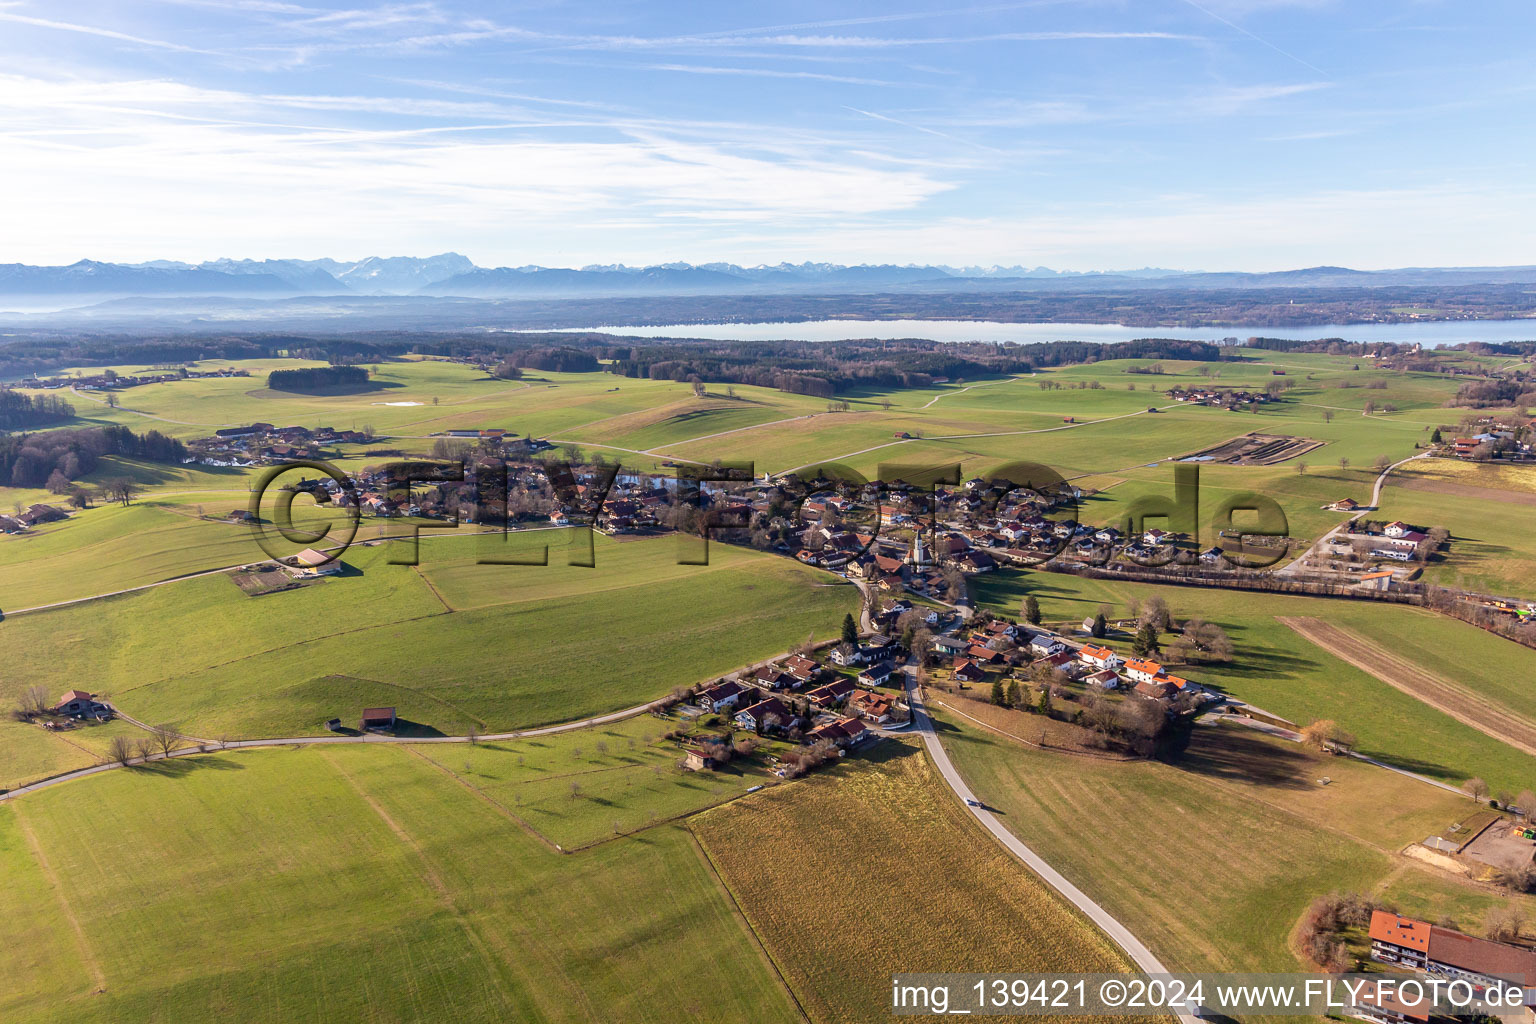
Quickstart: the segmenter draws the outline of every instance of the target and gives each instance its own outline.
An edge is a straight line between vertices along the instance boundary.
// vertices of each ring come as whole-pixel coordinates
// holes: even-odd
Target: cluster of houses
[[[203,371],[183,369],[131,375],[124,375],[111,371],[85,376],[43,378],[35,376],[17,381],[17,387],[32,389],[55,390],[73,387],[82,389],[113,390],[184,379],[190,379],[249,376],[249,370],[226,368],[215,370]]]
[[[1498,458],[1516,460],[1529,459],[1536,455],[1536,451],[1531,444],[1520,440],[1516,432],[1506,428],[1484,429],[1476,434],[1455,437],[1446,447],[1447,452],[1460,459],[1479,461]]]
[[[868,645],[834,647],[828,660],[834,665],[853,664],[856,657],[867,665],[854,679],[803,655],[793,655],[783,661],[766,665],[739,679],[724,679],[699,691],[693,700],[701,710],[728,718],[735,727],[760,734],[793,736],[810,745],[826,739],[839,749],[851,748],[874,736],[871,727],[907,722],[910,710],[899,696],[872,689],[890,683],[896,646],[883,637],[873,637]],[[702,763],[693,767],[713,767]]]
[[[1001,495],[985,480],[974,478],[955,488],[939,488],[927,493],[896,493],[879,496],[878,504],[834,497],[805,502],[799,512],[806,525],[796,557],[807,563],[841,572],[887,591],[940,595],[951,570],[967,575],[985,573],[1007,565],[1033,565],[1053,559],[1103,565],[1120,556],[1144,564],[1159,564],[1172,560],[1215,568],[1225,567],[1224,551],[1216,545],[1200,552],[1190,551],[1186,535],[1153,527],[1127,534],[1112,526],[1096,526],[1051,516],[1066,503],[1081,496],[1079,489],[1064,485],[1055,496],[1020,490]],[[879,514],[881,537],[847,527],[845,516]],[[899,544],[888,536],[897,532],[913,534],[911,544]],[[828,522],[824,518],[827,508],[839,513]]]
[[[1430,539],[1427,533],[1415,527],[1400,521],[1391,522],[1382,527],[1379,533],[1373,532],[1364,521],[1349,524],[1346,539],[1349,544],[1362,541],[1371,558],[1406,563],[1422,556]]]
[[[364,432],[326,427],[278,426],[268,423],[258,422],[246,425],[218,429],[213,436],[196,439],[188,443],[188,455],[184,462],[220,467],[245,467],[304,459],[322,458],[324,445],[342,443],[367,443],[370,439]]]
[[[1274,401],[1274,396],[1267,392],[1208,387],[1172,388],[1165,393],[1169,399],[1187,404],[1226,408],[1234,411],[1241,407],[1247,407],[1265,404]]]
[[[52,505],[39,503],[33,505],[14,515],[0,514],[0,532],[11,534],[23,533],[36,526],[69,518],[67,512]]]
[[[1126,659],[1104,645],[1074,642],[1048,630],[994,619],[962,636],[941,636],[934,641],[934,654],[947,659],[954,678],[973,685],[985,681],[991,672],[1002,673],[1020,669],[1029,671],[1040,665],[1060,673],[1070,680],[1105,691],[1123,690],[1153,699],[1167,699],[1187,695],[1203,701],[1218,696],[1198,684],[1168,672],[1162,664],[1150,659]]]

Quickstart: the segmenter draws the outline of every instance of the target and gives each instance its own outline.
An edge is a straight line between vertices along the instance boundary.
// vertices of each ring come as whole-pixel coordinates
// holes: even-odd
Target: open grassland
[[[1397,893],[1423,892],[1427,898],[1404,909],[1421,909],[1435,921],[1441,889],[1468,905],[1493,903],[1494,897],[1482,888],[1425,871],[1396,852],[1466,815],[1467,799],[1350,759],[1319,756],[1237,725],[1201,726],[1183,761],[1117,763],[1033,750],[940,712],[942,739],[968,783],[1010,829],[1124,923],[1176,971],[1292,971],[1301,967],[1289,943],[1290,934],[1311,898],[1336,890],[1372,893],[1389,882]]]
[[[856,390],[847,394],[848,412],[830,412],[822,400],[760,388],[714,384],[701,399],[684,383],[625,378],[607,374],[532,373],[523,381],[500,381],[459,363],[411,358],[381,362],[368,388],[340,396],[279,393],[265,389],[267,372],[307,364],[294,360],[244,361],[251,377],[181,380],[122,391],[123,408],[109,409],[89,393],[72,396],[84,423],[118,423],[190,437],[206,435],[219,426],[256,420],[282,424],[376,429],[387,447],[418,455],[430,453],[434,434],[453,428],[495,427],[576,444],[589,454],[601,452],[635,468],[653,469],[672,459],[752,461],[761,473],[837,460],[872,478],[883,464],[957,464],[967,477],[1019,460],[1042,463],[1094,487],[1116,480],[1091,511],[1105,523],[1123,517],[1135,498],[1168,490],[1167,460],[1254,430],[1320,439],[1324,446],[1300,460],[1270,467],[1204,467],[1207,508],[1238,493],[1264,492],[1282,503],[1296,538],[1310,540],[1338,521],[1318,507],[1346,494],[1368,499],[1368,468],[1380,455],[1401,459],[1448,415],[1441,406],[1457,387],[1454,379],[1374,370],[1348,358],[1238,350],[1239,361],[1210,364],[1164,361],[1161,374],[1132,373],[1147,362],[1118,360],[918,389]],[[145,499],[164,509],[240,504],[250,473],[109,463],[94,476],[133,475],[149,490]],[[1255,415],[1181,406],[1166,399],[1167,389],[1210,384],[1259,388],[1275,380],[1272,369],[1284,369],[1293,389]],[[216,541],[171,534],[142,565],[126,565],[101,577],[146,582],[162,565],[211,567],[198,548]],[[349,471],[384,460],[363,447],[339,449],[338,464]],[[46,493],[0,487],[0,506],[47,499]],[[1366,401],[1395,411],[1361,415]],[[1482,561],[1491,569],[1498,553],[1491,547]],[[0,565],[18,557],[0,548]],[[1299,461],[1311,464],[1308,476],[1296,472]],[[1335,469],[1342,457],[1355,468]]]
[[[1479,691],[1460,684],[1450,676],[1425,670],[1417,660],[1404,656],[1366,636],[1313,617],[1280,617],[1281,621],[1311,642],[1356,667],[1493,738],[1528,754],[1536,755],[1536,721],[1510,709],[1506,703],[1488,701]]]
[[[1428,562],[1422,577],[1428,582],[1491,594],[1536,598],[1536,483],[1536,467],[1477,465],[1442,459],[1418,460],[1393,474],[1383,491],[1380,511],[1371,514],[1373,519],[1400,520],[1425,528],[1443,525],[1451,534],[1449,550]]]
[[[1536,703],[1520,684],[1536,672],[1536,653],[1463,623],[1417,609],[1342,600],[1126,583],[1037,572],[992,573],[972,584],[980,604],[1016,617],[1023,596],[1034,594],[1046,619],[1072,628],[1107,604],[1115,617],[1128,614],[1129,602],[1161,595],[1177,618],[1200,617],[1223,626],[1237,649],[1232,663],[1190,666],[1187,676],[1303,725],[1315,719],[1334,719],[1359,738],[1360,751],[1454,785],[1478,775],[1495,788],[1517,792],[1536,778],[1536,759],[1490,740],[1481,733],[1308,642],[1276,619],[1280,616],[1319,617],[1387,643],[1396,654],[1451,677],[1486,700],[1525,717],[1536,713]]]
[[[901,971],[1118,972],[1129,968],[1119,951],[985,834],[962,810],[914,743],[887,740],[871,763],[857,763],[802,783],[757,794],[693,818],[689,824],[808,1015],[817,1022],[866,1022],[890,1013],[890,975]]]
[[[422,540],[420,567],[387,564],[404,553],[403,543],[354,548],[345,557],[346,573],[296,590],[249,598],[222,573],[101,601],[14,617],[0,624],[0,643],[9,663],[0,694],[7,703],[35,683],[60,692],[83,680],[144,722],[172,722],[189,734],[212,738],[314,734],[330,716],[351,720],[364,706],[391,705],[420,734],[496,731],[569,720],[629,707],[785,650],[812,634],[829,638],[858,599],[854,587],[792,561],[715,544],[708,566],[678,566],[676,537],[619,541],[594,537],[595,568],[569,566],[561,546],[572,531],[537,531],[494,542],[523,557],[552,539],[550,566],[474,565],[468,552],[481,540],[468,536]],[[25,727],[5,722],[0,735]]]
[[[685,726],[681,718],[661,719],[647,715],[610,724],[539,737],[466,745],[423,745],[413,749],[467,786],[492,801],[552,844],[568,851],[616,839],[742,796],[750,788],[781,783],[770,771],[768,755],[789,749],[787,744],[768,740],[754,755],[736,758],[719,770],[693,773],[679,766],[688,740],[664,740],[662,733]]]
[[[233,510],[247,508],[251,496],[243,482],[238,490],[192,491],[136,500],[132,505],[104,504],[79,512],[68,520],[49,524],[23,534],[0,536],[0,610],[5,612],[116,592],[199,572],[264,560],[268,556],[250,527],[223,519]],[[313,542],[323,545],[339,543],[352,521],[345,513],[316,507],[306,499],[293,502],[292,521],[296,531],[331,529],[334,540]],[[291,554],[306,545],[284,541],[269,527],[278,554]],[[364,521],[359,536],[367,537],[386,521]],[[261,506],[269,522],[276,492]],[[399,522],[388,526],[395,535],[403,532]]]
[[[356,747],[211,755],[70,784],[0,808],[0,860],[7,883],[0,897],[0,1016],[9,1022],[238,1020],[302,1024],[336,1021],[795,1021],[792,1005],[686,831],[670,825],[568,857],[550,849],[485,800],[402,748]]]

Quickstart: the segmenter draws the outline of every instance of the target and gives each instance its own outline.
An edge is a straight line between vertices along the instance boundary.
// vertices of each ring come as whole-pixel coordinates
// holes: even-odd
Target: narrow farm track
[[[925,404],[919,407],[920,410],[929,408],[944,397],[957,395],[977,388],[993,386],[1027,379],[1026,375],[1015,375],[1004,380],[994,381],[964,386],[954,391],[945,391],[935,396]]]
[[[942,441],[1026,435],[1048,433],[1107,423],[1147,414],[1151,410],[1139,410],[1134,412],[1057,426],[1020,430],[940,435],[891,441],[856,451],[821,459],[814,462],[774,472],[772,476],[782,476],[815,466],[836,462],[888,448],[924,441]],[[1156,408],[1160,409],[1178,408],[1178,402]]]
[[[968,787],[950,759],[927,712],[916,678],[915,669],[909,665],[903,667],[906,691],[913,718],[928,753],[943,780],[978,822],[1000,843],[1121,948],[1141,972],[1148,974],[1166,974],[1170,971],[1128,928],[1021,841],[1001,821]],[[1175,1014],[1180,1024],[1198,1024],[1199,1018],[1187,1011]]]
[[[1476,692],[1433,674],[1383,646],[1350,631],[1311,617],[1281,617],[1276,619],[1307,640],[1366,673],[1496,740],[1503,742],[1527,754],[1536,755],[1536,722],[1491,702]]]
[[[560,724],[519,731],[467,736],[400,737],[375,734],[310,736],[223,741],[217,743],[192,737],[182,737],[210,748],[206,751],[196,746],[175,750],[169,754],[130,759],[127,765],[110,762],[66,773],[0,793],[0,803],[54,786],[124,767],[140,765],[169,758],[184,757],[219,751],[258,748],[367,743],[410,744],[467,743],[512,740],[556,734],[624,720],[646,712],[654,705],[653,701],[623,710]],[[150,727],[113,707],[114,713],[130,724],[142,729]]]

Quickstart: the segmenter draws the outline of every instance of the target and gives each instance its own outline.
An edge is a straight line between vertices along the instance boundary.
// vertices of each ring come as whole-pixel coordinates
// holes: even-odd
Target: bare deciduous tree
[[[108,747],[108,757],[113,762],[126,767],[134,756],[133,747],[126,736],[114,736]]]
[[[168,757],[179,745],[181,737],[177,731],[168,724],[159,724],[152,728],[151,733],[152,741],[163,757]]]

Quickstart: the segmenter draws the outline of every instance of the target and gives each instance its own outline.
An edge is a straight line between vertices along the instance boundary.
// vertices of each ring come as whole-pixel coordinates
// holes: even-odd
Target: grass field
[[[1443,525],[1451,534],[1449,552],[1429,562],[1424,571],[1424,580],[1462,589],[1519,597],[1536,598],[1536,536],[1530,526],[1536,521],[1536,467],[1480,465],[1444,459],[1418,460],[1392,476],[1383,491],[1381,510],[1371,518],[1403,521],[1426,528]]]
[[[904,971],[1053,971],[1116,972],[1130,969],[1117,949],[984,834],[943,787],[929,761],[912,742],[886,740],[877,763],[849,765],[836,773],[752,796],[693,818],[691,827],[810,1017],[819,1024],[873,1021],[890,1013],[890,975]]]
[[[574,719],[628,707],[785,650],[812,634],[829,638],[858,599],[854,588],[792,561],[715,544],[708,566],[678,566],[676,537],[620,541],[595,537],[596,567],[569,566],[559,545],[570,531],[543,531],[493,541],[523,555],[553,538],[550,566],[473,565],[478,539],[468,536],[422,541],[420,567],[387,564],[401,552],[397,545],[355,548],[344,557],[349,572],[306,588],[250,598],[221,573],[124,596],[11,618],[0,624],[9,670],[0,682],[0,701],[9,702],[34,683],[62,693],[78,677],[143,721],[176,723],[186,733],[209,737],[313,735],[333,715],[350,721],[364,706],[391,705],[420,733],[461,734],[472,726],[491,732]],[[32,728],[4,720],[0,737],[26,736],[15,759],[0,741],[0,777],[23,778],[41,761]]]
[[[792,1005],[687,832],[671,825],[571,856],[554,852],[436,767],[396,747],[215,754],[149,770],[129,770],[51,790],[0,808],[0,860],[7,882],[0,899],[0,1017],[10,1022],[239,1020],[288,1024],[357,1021],[795,1021]]]
[[[740,797],[750,788],[776,785],[781,781],[769,771],[766,755],[789,749],[786,743],[768,740],[751,758],[737,758],[718,771],[690,773],[677,766],[683,754],[678,743],[661,739],[661,733],[682,726],[681,719],[659,719],[646,715],[616,723],[542,737],[464,745],[423,745],[412,749],[511,814],[547,840],[567,851],[614,839]]]
[[[1334,890],[1379,894],[1434,919],[1451,909],[1475,923],[1490,904],[1508,897],[1427,871],[1396,852],[1466,815],[1469,800],[1363,763],[1315,754],[1238,726],[1200,726],[1187,756],[1177,764],[1154,762],[1115,763],[1033,750],[940,712],[942,739],[968,783],[1012,831],[1120,919],[1176,971],[1290,971],[1302,968],[1288,940],[1309,900]]]
[[[1456,785],[1475,775],[1486,779],[1495,788],[1518,792],[1536,777],[1536,759],[1501,744],[1307,642],[1277,620],[1277,616],[1320,617],[1386,643],[1399,655],[1453,678],[1487,700],[1527,716],[1536,714],[1536,702],[1520,683],[1536,671],[1536,653],[1463,623],[1413,608],[1349,601],[1182,587],[1164,587],[1080,578],[1061,574],[1013,571],[988,574],[972,586],[980,604],[1016,617],[1023,596],[1035,595],[1047,620],[1075,626],[1105,603],[1124,616],[1131,601],[1161,595],[1177,618],[1198,616],[1223,626],[1237,647],[1232,663],[1191,667],[1187,675],[1298,723],[1329,717],[1357,735],[1361,751]]]

